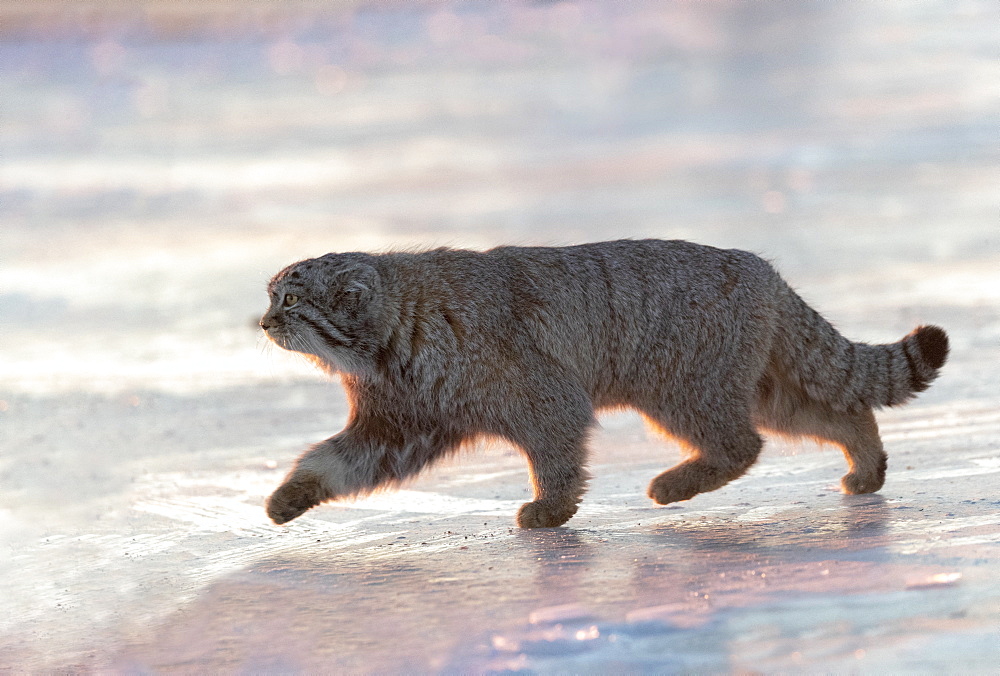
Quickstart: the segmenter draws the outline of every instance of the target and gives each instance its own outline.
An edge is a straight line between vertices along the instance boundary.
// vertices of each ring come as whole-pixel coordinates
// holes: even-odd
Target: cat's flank
[[[502,247],[483,252],[441,249],[419,253],[336,253],[296,263],[278,273],[269,284],[270,306],[260,323],[272,342],[305,355],[326,372],[340,374],[351,406],[346,429],[306,451],[267,502],[267,513],[276,524],[289,522],[317,504],[397,484],[478,437],[500,437],[520,448],[528,462],[535,499],[519,508],[517,524],[525,528],[560,526],[574,515],[587,485],[587,438],[599,409],[631,407],[685,448],[684,460],[651,480],[647,495],[662,505],[720,488],[747,471],[762,449],[761,431],[826,440],[843,448],[849,470],[840,483],[846,493],[876,492],[885,482],[886,460],[872,409],[903,403],[930,385],[948,356],[947,333],[935,326],[921,326],[897,343],[876,345],[849,341],[799,297],[764,260],[748,252],[715,248],[679,241],[625,240],[555,248]]]

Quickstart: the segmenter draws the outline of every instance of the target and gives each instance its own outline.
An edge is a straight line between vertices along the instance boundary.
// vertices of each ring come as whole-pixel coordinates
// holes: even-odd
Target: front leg
[[[535,499],[522,505],[516,516],[517,525],[522,528],[551,528],[563,525],[576,513],[589,477],[587,470],[587,439],[596,422],[592,403],[585,389],[576,384],[560,369],[545,361],[536,361],[525,366],[521,373],[534,379],[524,391],[513,390],[502,410],[506,414],[491,431],[517,445],[527,459]]]
[[[270,495],[266,502],[266,512],[273,522],[278,525],[284,524],[296,518],[314,506],[335,497],[324,487],[320,477],[293,471],[286,478],[283,484]]]
[[[268,516],[277,524],[287,523],[322,502],[367,494],[382,486],[398,484],[416,474],[430,462],[444,455],[455,443],[427,435],[413,435],[409,439],[387,420],[367,418],[358,420],[343,432],[316,445],[302,455],[284,481],[267,500],[266,509]]]
[[[522,447],[527,458],[535,496],[534,500],[525,504],[519,509],[516,520],[519,528],[560,527],[575,514],[586,487],[588,474],[585,468],[586,458],[586,430],[573,431],[561,438],[552,435]]]
[[[303,454],[281,484],[266,501],[266,512],[275,524],[283,524],[296,518],[313,507],[323,502],[370,492],[382,482],[379,470],[381,459],[389,450],[362,437],[352,431],[345,431],[314,446]]]

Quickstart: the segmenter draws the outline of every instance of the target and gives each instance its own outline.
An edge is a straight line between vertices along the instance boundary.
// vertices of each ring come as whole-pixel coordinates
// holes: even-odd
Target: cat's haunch
[[[849,469],[841,484],[847,494],[879,491],[885,479],[886,460],[872,409],[904,403],[935,380],[949,353],[947,334],[936,326],[919,327],[897,343],[877,345],[849,341],[798,296],[762,258],[744,251],[719,249],[681,241],[625,240],[555,248],[502,247],[483,252],[444,249],[415,253],[336,253],[296,263],[276,274],[268,288],[271,304],[259,325],[280,347],[304,354],[323,370],[341,375],[351,408],[346,429],[306,451],[266,504],[273,522],[285,524],[319,503],[398,484],[477,437],[501,437],[520,449],[528,461],[535,497],[518,511],[517,524],[525,528],[560,526],[574,515],[586,487],[587,438],[600,409],[630,407],[685,447],[685,460],[651,480],[647,495],[663,505],[719,488],[746,472],[762,450],[761,431],[827,440],[843,448]]]

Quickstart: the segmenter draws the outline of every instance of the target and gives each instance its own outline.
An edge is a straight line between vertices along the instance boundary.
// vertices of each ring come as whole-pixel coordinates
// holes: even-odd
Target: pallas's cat
[[[848,340],[800,298],[762,258],[747,252],[714,248],[681,241],[624,240],[555,248],[502,247],[483,252],[441,249],[417,253],[340,253],[294,263],[269,282],[270,306],[259,325],[280,347],[302,353],[327,372],[340,375],[351,407],[346,429],[306,451],[267,502],[267,513],[275,523],[286,523],[319,503],[395,485],[479,437],[504,438],[522,451],[528,462],[535,497],[516,514],[520,527],[555,527],[575,514],[587,483],[587,438],[595,423],[595,410],[631,407],[683,446],[683,461],[652,479],[647,495],[664,505],[722,487],[748,470],[762,449],[761,431],[826,440],[843,448],[849,470],[840,483],[846,493],[876,492],[885,482],[886,460],[872,409],[904,403],[935,379],[948,354],[947,333],[935,326],[921,326],[897,343],[873,345]]]

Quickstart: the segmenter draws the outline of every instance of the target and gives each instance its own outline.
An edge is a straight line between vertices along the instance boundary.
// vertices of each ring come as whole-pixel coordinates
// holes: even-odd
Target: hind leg
[[[837,411],[825,405],[808,400],[798,400],[794,402],[781,402],[777,406],[773,401],[765,408],[766,414],[760,422],[760,427],[781,434],[810,437],[822,442],[827,441],[836,444],[842,448],[850,470],[841,480],[842,491],[849,494],[860,494],[878,491],[884,484],[887,465],[887,457],[882,444],[873,412],[869,409],[851,412]]]
[[[842,446],[849,466],[849,473],[842,477],[841,485],[844,492],[850,494],[859,494],[875,492],[881,489],[884,483],[887,467],[887,457],[880,438],[876,421],[870,409],[854,415],[852,419],[841,423],[837,430],[841,439],[838,443]]]
[[[700,493],[716,490],[745,473],[756,460],[762,448],[762,439],[755,431],[749,421],[736,416],[724,422],[699,421],[698,431],[685,434],[669,421],[664,425],[655,417],[652,422],[670,430],[669,434],[680,438],[686,445],[690,454],[684,461],[657,476],[649,485],[648,496],[661,505],[689,499]]]
[[[883,487],[887,466],[887,456],[884,451],[873,412],[869,408],[862,411],[850,413],[838,413],[822,421],[814,435],[841,445],[850,470],[841,480],[842,491],[849,494],[859,494],[875,492]]]

